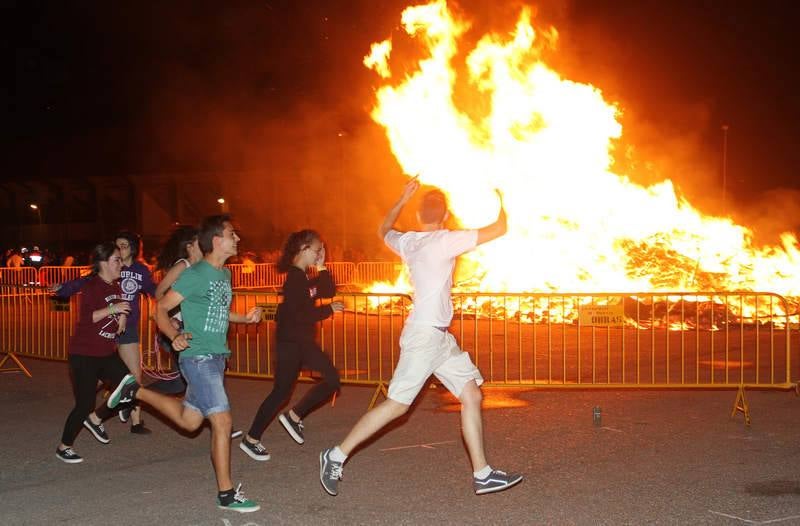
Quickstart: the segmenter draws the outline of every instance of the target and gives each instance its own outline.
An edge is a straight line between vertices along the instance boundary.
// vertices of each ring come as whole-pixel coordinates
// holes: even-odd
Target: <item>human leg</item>
[[[132,394],[135,399],[145,402],[182,428],[188,431],[193,431],[200,427],[208,412],[230,410],[222,381],[224,370],[224,357],[211,355],[181,359],[181,369],[188,385],[186,395],[183,401],[140,387],[130,375],[123,380],[118,388],[109,396],[108,405],[113,408],[122,400],[126,400]]]
[[[442,337],[442,332],[433,327],[417,326],[408,323],[404,328],[400,338],[401,351],[399,360],[389,387],[387,400],[363,415],[339,445],[320,452],[320,481],[326,492],[336,496],[344,462],[356,447],[368,439],[387,424],[407,412],[411,404],[433,371],[448,358],[439,351],[439,342]]]
[[[214,468],[219,492],[234,488],[231,477],[230,458],[230,437],[232,425],[232,419],[230,411],[211,413],[207,417],[211,426],[211,456],[212,464]]]
[[[140,347],[138,339],[138,327],[132,327],[120,336],[118,350],[120,357],[127,367],[131,374],[133,374],[138,384],[142,385],[142,373]],[[140,433],[145,432],[141,419],[141,408],[139,404],[133,404],[130,408],[130,415],[132,430],[136,429]]]
[[[389,423],[407,412],[410,406],[390,399],[388,399],[383,402],[366,413],[360,418],[339,446],[339,447],[348,457],[356,447],[368,439]]]
[[[480,389],[474,380],[467,383],[464,387],[459,398],[462,404],[461,413],[462,434],[464,439],[473,469],[476,473],[487,466],[484,447],[481,404],[482,400],[482,395]]]
[[[301,365],[301,357],[296,343],[279,342],[277,354],[275,380],[272,390],[260,405],[245,439],[254,442],[259,442],[264,431],[275,416],[280,408],[290,396],[292,388],[298,377]]]
[[[302,360],[302,367],[321,373],[323,379],[311,389],[305,395],[291,410],[299,421],[315,408],[330,398],[340,387],[340,376],[328,355],[315,343],[309,342],[300,345]]]
[[[69,355],[69,361],[70,369],[72,373],[74,384],[75,405],[65,421],[59,449],[64,449],[72,446],[84,422],[92,411],[96,395],[96,385],[98,377],[99,359],[94,357],[75,355]]]
[[[461,416],[462,432],[473,469],[473,489],[477,495],[505,490],[517,484],[523,479],[522,475],[494,469],[486,462],[482,421],[482,396],[479,384],[483,382],[482,376],[471,361],[468,354],[459,350],[454,339],[447,344],[451,346],[451,358],[439,367],[434,373],[451,393],[458,397],[462,404]]]
[[[136,399],[146,403],[170,420],[183,429],[190,432],[196,430],[202,425],[204,418],[203,414],[195,408],[187,406],[179,399],[150,390],[146,388],[140,387],[136,393]]]

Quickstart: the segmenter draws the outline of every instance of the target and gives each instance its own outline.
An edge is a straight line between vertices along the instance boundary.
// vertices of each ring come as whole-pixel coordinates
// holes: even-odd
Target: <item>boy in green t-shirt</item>
[[[228,323],[258,323],[262,316],[260,308],[253,308],[245,314],[230,312],[232,295],[230,272],[224,265],[228,258],[237,254],[238,236],[227,214],[205,218],[201,224],[198,240],[205,259],[184,271],[168,293],[157,303],[156,320],[159,328],[172,342],[172,347],[180,353],[179,365],[187,384],[186,395],[183,401],[140,387],[132,375],[128,375],[110,396],[107,403],[110,408],[133,399],[144,401],[187,431],[196,431],[207,418],[211,426],[211,454],[218,485],[218,507],[243,512],[257,511],[261,506],[243,496],[240,490],[241,484],[234,490],[231,474],[230,461],[230,441],[232,422],[229,403],[224,386],[225,361],[230,352],[227,346]],[[170,324],[168,312],[180,304],[184,325],[184,332],[180,332]]]

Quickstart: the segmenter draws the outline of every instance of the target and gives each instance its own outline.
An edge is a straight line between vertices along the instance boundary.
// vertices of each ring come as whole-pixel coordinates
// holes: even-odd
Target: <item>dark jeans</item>
[[[121,380],[129,371],[117,353],[109,356],[101,357],[74,355],[69,355],[69,363],[74,383],[75,406],[67,418],[62,435],[61,442],[67,446],[71,446],[82,427],[84,421],[95,407],[97,384],[97,380],[103,380],[115,388]],[[103,421],[114,414],[104,402],[96,410],[97,416]]]
[[[265,429],[274,418],[279,410],[288,400],[301,369],[305,369],[320,372],[322,376],[321,382],[315,385],[292,410],[302,419],[316,407],[331,397],[340,388],[339,374],[330,359],[314,341],[294,342],[278,342],[277,344],[277,363],[274,386],[271,392],[260,406],[248,433],[251,438],[260,439]]]

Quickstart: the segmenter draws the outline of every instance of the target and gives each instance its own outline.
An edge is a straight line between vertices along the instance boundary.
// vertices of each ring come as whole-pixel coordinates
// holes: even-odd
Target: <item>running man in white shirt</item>
[[[506,233],[507,221],[501,198],[499,215],[495,222],[480,229],[450,231],[443,228],[448,215],[446,199],[442,191],[434,190],[424,195],[417,214],[422,231],[398,232],[393,227],[402,209],[419,187],[419,182],[414,178],[407,183],[400,198],[389,211],[377,233],[390,248],[400,256],[408,268],[414,288],[413,307],[400,336],[400,357],[388,390],[387,400],[362,416],[341,444],[320,452],[320,480],[325,491],[332,496],[337,495],[344,463],[353,450],[393,420],[405,414],[432,373],[462,402],[461,419],[463,436],[473,468],[473,487],[476,494],[496,492],[509,488],[522,480],[523,476],[493,469],[486,461],[483,440],[480,385],[484,380],[467,353],[461,350],[452,334],[448,332],[453,313],[451,297],[452,275],[456,258],[480,244],[496,239]]]

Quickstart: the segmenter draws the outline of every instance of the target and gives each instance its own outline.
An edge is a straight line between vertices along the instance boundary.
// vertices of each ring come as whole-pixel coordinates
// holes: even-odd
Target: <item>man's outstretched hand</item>
[[[406,183],[400,200],[401,204],[406,204],[410,199],[413,195],[420,187],[419,176],[415,176]]]

